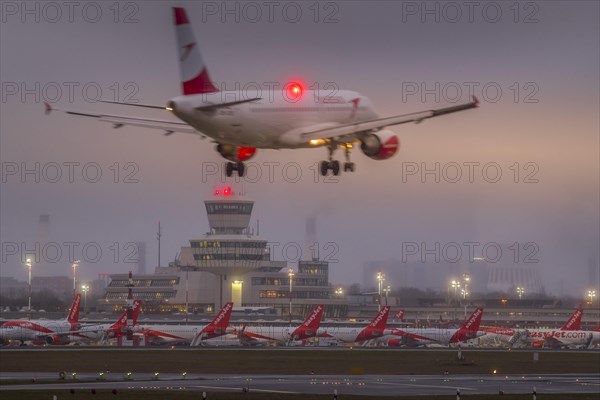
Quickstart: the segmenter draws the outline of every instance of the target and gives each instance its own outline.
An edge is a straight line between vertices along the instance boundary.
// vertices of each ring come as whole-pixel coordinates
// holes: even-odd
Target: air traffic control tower
[[[237,306],[242,304],[242,288],[244,275],[250,272],[258,271],[264,263],[270,261],[270,256],[267,240],[261,239],[258,235],[258,227],[255,231],[249,226],[254,202],[240,197],[229,186],[215,191],[213,199],[204,201],[210,229],[204,236],[190,240],[190,247],[181,247],[179,265],[190,271],[198,271],[207,272],[218,276],[220,284],[219,291],[220,306],[224,305],[224,286],[226,298],[229,298],[229,283],[231,283],[231,299]]]

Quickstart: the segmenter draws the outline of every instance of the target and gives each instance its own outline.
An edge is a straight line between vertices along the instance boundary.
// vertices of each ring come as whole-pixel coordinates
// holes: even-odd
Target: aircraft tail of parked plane
[[[461,326],[451,338],[449,343],[455,343],[464,341],[469,339],[476,338],[480,325],[484,310],[483,308],[477,308],[465,322]]]
[[[396,319],[400,319],[402,322],[404,319],[404,313],[405,313],[404,309],[400,309],[394,314],[393,318]]]
[[[386,306],[381,308],[381,309],[368,326],[363,329],[356,338],[356,342],[362,342],[368,340],[375,339],[383,336],[385,331],[388,318],[389,314],[390,306]]]
[[[583,310],[581,309],[576,309],[574,312],[560,329],[561,330],[573,331],[577,331],[581,329],[581,322],[583,315]]]
[[[74,326],[78,323],[79,319],[80,306],[81,294],[77,293],[74,299],[71,307],[69,311],[68,315],[66,319],[72,326]]]
[[[324,309],[324,304],[320,304],[314,307],[314,308],[302,324],[293,331],[290,337],[290,341],[299,340],[310,338],[315,336],[319,328],[323,313]]]
[[[128,311],[127,309],[122,312],[119,318],[114,324],[110,326],[109,331],[116,333],[122,332],[123,330],[127,328],[128,316]],[[137,324],[137,320],[141,309],[142,301],[140,300],[134,300],[133,304],[132,317],[132,322],[131,326],[135,326]]]
[[[233,302],[227,302],[211,322],[198,332],[191,342],[190,346],[197,346],[204,340],[224,335],[228,333],[229,322],[233,308]],[[230,332],[234,332],[232,328]]]

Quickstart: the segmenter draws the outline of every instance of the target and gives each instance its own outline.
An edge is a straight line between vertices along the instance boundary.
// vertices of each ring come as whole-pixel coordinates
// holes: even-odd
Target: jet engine
[[[59,336],[46,336],[45,338],[45,342],[50,345],[55,344],[60,344],[61,342],[61,337]]]
[[[256,152],[256,148],[250,147],[245,147],[227,144],[218,144],[216,147],[217,152],[223,157],[229,161],[238,162],[243,162],[248,160],[254,156]]]
[[[375,132],[365,134],[361,138],[361,149],[366,156],[376,160],[384,160],[393,156],[398,150],[400,146],[400,141],[394,132],[387,130],[380,130]]]

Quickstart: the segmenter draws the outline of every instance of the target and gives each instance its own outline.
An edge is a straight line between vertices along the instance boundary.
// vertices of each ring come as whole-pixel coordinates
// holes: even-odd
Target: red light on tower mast
[[[234,191],[228,186],[227,186],[220,189],[215,189],[214,191],[214,195],[217,196],[221,196],[226,197],[234,195]]]

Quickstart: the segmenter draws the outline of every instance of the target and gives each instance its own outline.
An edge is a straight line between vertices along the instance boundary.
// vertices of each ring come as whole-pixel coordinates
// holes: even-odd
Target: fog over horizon
[[[296,2],[303,13],[296,23],[280,13],[287,2],[278,3],[271,23],[265,8],[260,19],[238,2],[239,18],[196,2],[123,2],[117,16],[109,3],[90,2],[103,11],[96,23],[81,15],[86,2],[75,9],[72,23],[65,8],[59,18],[41,2],[26,3],[40,11],[39,19],[3,5],[0,32],[0,155],[2,166],[0,209],[2,253],[0,276],[28,279],[21,255],[7,254],[9,244],[80,243],[74,257],[82,260],[81,246],[95,242],[104,252],[99,262],[82,262],[77,272],[81,279],[95,279],[99,273],[125,273],[136,265],[125,262],[128,242],[145,242],[147,271],[152,272],[157,263],[157,223],[162,223],[161,265],[173,260],[181,247],[208,230],[203,200],[212,198],[215,189],[228,185],[255,201],[252,224],[260,219],[260,237],[279,244],[274,259],[283,260],[282,248],[287,242],[304,246],[306,219],[316,216],[317,240],[323,256],[330,241],[337,245],[329,271],[332,284],[362,283],[365,262],[396,260],[420,263],[420,255],[403,255],[409,242],[434,248],[436,244],[479,242],[474,257],[480,257],[483,244],[518,245],[520,265],[530,243],[536,246],[534,267],[539,269],[547,293],[581,296],[590,288],[598,290],[600,234],[600,4],[596,2],[529,2],[516,12],[503,2],[481,2],[470,22],[467,8],[460,1],[461,18],[438,2],[320,2],[315,16],[313,2]],[[56,112],[45,116],[43,101],[48,100],[55,108],[176,120],[167,112],[93,102],[98,87],[103,99],[161,105],[181,93],[172,15],[172,6],[185,6],[212,80],[228,89],[297,79],[325,91],[327,83],[368,96],[382,117],[469,102],[471,88],[480,101],[480,108],[411,124],[390,127],[402,141],[400,150],[391,160],[372,161],[355,146],[352,155],[357,171],[323,179],[314,166],[327,157],[325,148],[298,150],[258,150],[246,179],[230,178],[210,172],[224,163],[211,141],[184,134],[163,135],[161,131],[126,126],[114,130],[111,125]],[[59,260],[34,267],[34,276],[71,275],[71,266],[65,246]],[[439,272],[451,279],[451,274],[475,267],[465,251],[452,272],[446,262],[438,262]],[[439,9],[438,16],[419,13],[426,6]],[[40,229],[39,215],[49,215],[50,225]],[[502,265],[511,265],[513,253],[504,255]],[[406,282],[389,280],[391,287],[407,286]],[[21,175],[24,169],[36,170],[44,172]],[[343,160],[343,151],[336,152],[336,159]],[[502,16],[492,17],[497,7]],[[205,2],[221,7],[223,2]]]

